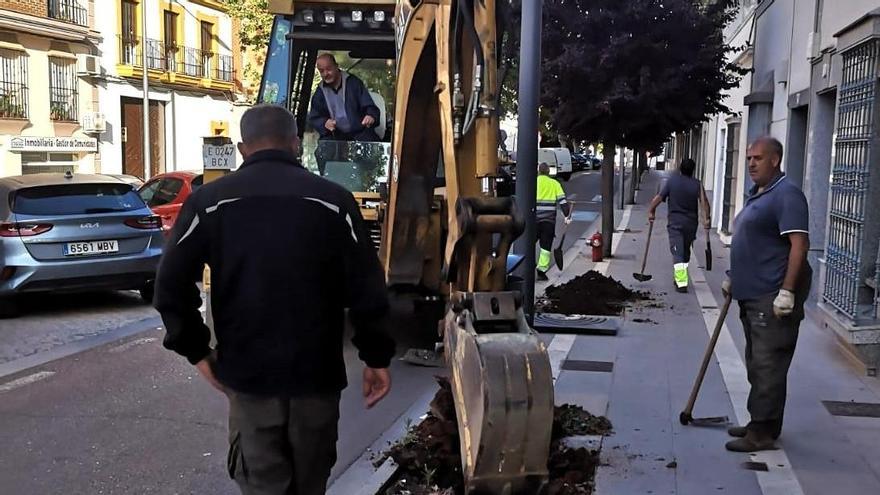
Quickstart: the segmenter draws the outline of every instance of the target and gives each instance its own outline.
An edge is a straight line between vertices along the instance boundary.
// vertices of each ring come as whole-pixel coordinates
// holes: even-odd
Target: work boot
[[[734,426],[727,429],[728,435],[733,437],[742,438],[746,436],[747,432],[747,426]],[[774,433],[772,436],[773,440],[779,439],[780,433]]]
[[[747,452],[745,453],[768,450],[775,450],[774,440],[769,436],[759,435],[749,430],[744,437],[727,442],[725,446],[727,450],[735,452]]]
[[[686,286],[676,286],[676,291],[680,293],[687,293],[688,291],[688,287]]]
[[[536,270],[536,276],[538,281],[548,281],[549,279],[546,273],[546,272],[540,270]]]

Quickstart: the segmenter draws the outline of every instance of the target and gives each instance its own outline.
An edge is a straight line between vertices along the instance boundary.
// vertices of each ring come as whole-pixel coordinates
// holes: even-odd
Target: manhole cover
[[[613,362],[578,360],[565,360],[562,364],[562,370],[575,371],[600,372],[609,373],[613,371]]]
[[[616,317],[589,315],[569,315],[553,313],[537,313],[534,319],[534,323],[533,327],[540,332],[551,333],[571,333],[593,335],[607,335],[612,336],[617,334],[623,319]]]
[[[831,415],[835,416],[856,417],[861,417],[880,418],[880,404],[876,403],[850,402],[830,401],[822,401],[824,405]]]

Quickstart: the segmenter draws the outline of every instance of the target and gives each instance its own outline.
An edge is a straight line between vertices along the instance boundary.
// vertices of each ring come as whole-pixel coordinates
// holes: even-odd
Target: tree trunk
[[[602,225],[603,247],[603,257],[611,257],[611,247],[614,229],[614,177],[615,173],[614,166],[616,150],[616,145],[612,142],[606,141],[603,145],[603,155],[601,184],[602,202]]]
[[[634,150],[634,157],[632,165],[632,170],[629,182],[626,189],[626,204],[633,205],[635,204],[635,199],[636,185],[638,180],[640,165],[641,167],[641,161],[644,154],[638,150]]]

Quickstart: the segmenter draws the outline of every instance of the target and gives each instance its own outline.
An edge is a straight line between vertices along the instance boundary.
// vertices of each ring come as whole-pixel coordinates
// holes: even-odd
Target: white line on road
[[[744,363],[732,338],[728,326],[724,324],[716,347],[715,352],[726,388],[730,397],[738,424],[747,424],[750,418],[746,405],[750,388]],[[757,480],[763,495],[803,495],[803,491],[784,449],[780,446],[778,450],[759,452],[751,455],[751,461],[767,463],[768,472],[756,471]],[[705,272],[698,268],[692,271],[692,279],[695,292],[701,307],[707,331],[711,335],[720,313],[717,301],[706,283]]]
[[[8,382],[4,384],[0,385],[0,393],[8,392],[15,389],[50,377],[56,373],[53,371],[42,371]]]
[[[128,350],[134,347],[145,344],[154,342],[158,340],[157,338],[153,337],[147,337],[145,338],[140,338],[126,343],[109,349],[109,353],[120,353]]]

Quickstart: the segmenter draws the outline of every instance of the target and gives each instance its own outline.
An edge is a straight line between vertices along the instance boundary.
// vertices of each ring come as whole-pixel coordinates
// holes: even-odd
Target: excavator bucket
[[[551,369],[546,348],[526,322],[521,307],[521,298],[517,292],[488,292],[484,293],[455,293],[444,323],[444,336],[447,360],[452,372],[452,390],[456,408],[466,494],[538,494],[548,481],[548,459],[552,427],[554,400]]]

